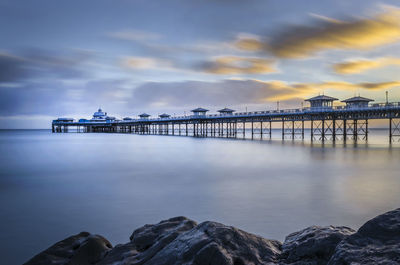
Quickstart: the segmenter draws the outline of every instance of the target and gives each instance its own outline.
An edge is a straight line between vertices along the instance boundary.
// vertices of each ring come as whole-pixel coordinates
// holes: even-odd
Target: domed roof
[[[98,111],[93,114],[93,117],[103,117],[107,115],[107,113],[103,112],[101,108],[99,108]]]

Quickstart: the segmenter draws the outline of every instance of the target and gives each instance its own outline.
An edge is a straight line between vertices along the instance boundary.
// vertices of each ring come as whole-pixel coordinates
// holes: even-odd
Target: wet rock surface
[[[282,262],[289,264],[293,263],[300,264],[314,264],[318,265],[327,263],[332,255],[338,243],[348,236],[356,232],[352,229],[347,227],[338,227],[330,226],[324,227],[316,226],[312,226],[302,230],[291,234],[287,236],[282,246],[282,253],[281,258]]]
[[[181,235],[155,255],[147,264],[166,264],[170,265],[187,264],[262,264],[275,263],[280,253],[281,242],[273,240],[268,240],[248,233],[233,227],[214,222],[203,222],[193,229]]]
[[[105,238],[85,232],[72,236],[57,243],[24,264],[31,265],[58,264],[79,265],[93,264],[104,265],[108,264],[117,265],[127,264],[162,265],[176,265],[181,264],[212,265],[271,264],[314,265],[327,264],[332,265],[343,264],[400,264],[400,208],[377,217],[367,222],[356,232],[350,228],[329,226],[325,227],[312,226],[291,234],[287,236],[283,244],[275,240],[270,240],[254,235],[233,227],[214,222],[204,222],[199,224],[185,217],[177,217],[162,221],[158,224],[146,225],[134,231],[130,237],[130,242],[113,247]]]
[[[105,257],[108,252],[112,249],[111,243],[103,237],[98,235],[92,235],[87,232],[82,232],[78,234],[67,238],[55,244],[46,250],[37,255],[25,264],[45,265],[50,264],[75,264],[84,265],[95,264]]]
[[[360,264],[382,264],[389,265],[400,264],[400,208],[376,217],[366,223],[354,234],[348,237],[339,243],[334,254],[329,262],[329,265]]]

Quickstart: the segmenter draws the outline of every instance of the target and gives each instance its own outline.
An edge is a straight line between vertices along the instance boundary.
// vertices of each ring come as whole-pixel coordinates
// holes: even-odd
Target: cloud
[[[276,80],[269,81],[249,80],[225,80],[218,82],[213,82],[193,81],[162,83],[150,82],[137,87],[133,92],[130,104],[138,107],[153,108],[170,107],[217,106],[225,105],[230,106],[248,104],[263,104],[269,102],[304,99],[317,94],[325,90],[352,91],[355,89],[376,90],[380,90],[400,87],[400,81],[383,82],[373,83],[353,83],[337,81],[330,81],[314,83],[292,83]]]
[[[339,63],[334,65],[333,66],[334,71],[339,74],[355,74],[363,72],[368,70],[373,69],[379,68],[391,65],[400,65],[400,58],[390,58],[386,57],[384,58],[380,58],[373,60],[364,59],[349,61],[343,63]]]
[[[125,31],[120,31],[109,33],[107,35],[112,38],[123,40],[136,42],[151,41],[158,40],[162,38],[162,35],[156,33],[143,31],[139,30],[123,30]]]
[[[25,65],[24,59],[16,56],[5,53],[0,53],[0,83],[7,82],[14,82],[26,77],[28,73],[26,69],[24,69],[24,63]]]
[[[124,58],[122,63],[124,67],[130,68],[133,69],[167,69],[172,68],[172,65],[168,60],[149,57],[144,57],[131,56]]]
[[[385,11],[371,18],[363,18],[347,20],[321,19],[316,19],[312,25],[289,26],[280,31],[272,37],[263,39],[259,38],[240,38],[236,44],[238,48],[251,51],[263,50],[269,52],[275,56],[283,58],[303,58],[313,55],[318,51],[335,49],[344,50],[364,50],[387,44],[391,44],[400,40],[400,10],[393,8],[386,8]]]
[[[273,62],[272,60],[260,58],[251,58],[232,56],[226,56],[224,57],[218,57],[213,61],[209,61],[204,63],[199,66],[199,69],[212,74],[220,74],[224,75],[231,74],[262,74],[267,73],[276,72],[275,68],[272,66]]]
[[[229,106],[243,104],[264,103],[265,99],[284,92],[279,90],[273,89],[270,84],[254,80],[225,80],[218,82],[191,81],[179,82],[160,83],[152,82],[146,83],[136,88],[133,92],[131,104],[140,107],[146,107],[150,108],[155,107],[173,107],[179,106],[183,107],[204,106],[218,106],[227,105]]]
[[[342,81],[324,81],[326,82],[312,83],[296,83],[290,84],[283,82],[275,82],[275,88],[283,92],[281,93],[267,98],[267,100],[289,100],[295,98],[305,98],[313,94],[320,93],[320,92],[328,89],[332,90],[345,91],[352,91],[356,89],[375,90],[384,90],[389,89],[396,88],[400,87],[400,81],[378,82],[375,83],[371,82],[351,83]]]
[[[92,54],[86,51],[80,51],[56,52],[39,49],[29,49],[17,54],[0,53],[0,83],[16,82],[16,83],[25,81],[30,78],[35,79],[56,78],[67,79],[82,78],[88,76],[88,71],[81,66],[91,58]]]
[[[210,60],[198,63],[192,63],[186,62],[182,59],[168,59],[153,57],[146,57],[130,56],[122,59],[122,67],[135,70],[155,70],[180,72],[203,73],[223,75],[230,75],[237,74],[235,75],[248,74],[263,74],[275,72],[274,61],[269,59],[250,57],[228,56],[215,57]]]

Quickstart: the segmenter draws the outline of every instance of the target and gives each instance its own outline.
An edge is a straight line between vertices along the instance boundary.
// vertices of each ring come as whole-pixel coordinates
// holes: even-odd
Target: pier
[[[329,140],[333,141],[350,139],[357,140],[368,140],[369,126],[369,120],[384,120],[388,130],[388,137],[390,142],[400,142],[400,102],[371,103],[372,99],[360,97],[355,97],[341,101],[347,105],[339,106],[333,106],[333,102],[339,99],[322,95],[305,100],[310,103],[310,107],[294,109],[288,109],[265,111],[239,112],[226,108],[219,110],[217,114],[207,114],[209,110],[201,108],[192,109],[193,115],[177,116],[171,116],[165,113],[153,118],[149,114],[143,113],[136,119],[127,117],[121,120],[109,116],[100,109],[93,116],[91,120],[81,119],[77,121],[70,118],[59,118],[52,121],[52,133],[70,132],[72,128],[77,132],[94,133],[92,132],[145,134],[162,135],[173,135],[203,137],[221,137],[236,138],[248,136],[262,138],[271,138],[273,128],[280,128],[282,139],[305,139],[305,129],[310,129],[310,139],[322,141]]]

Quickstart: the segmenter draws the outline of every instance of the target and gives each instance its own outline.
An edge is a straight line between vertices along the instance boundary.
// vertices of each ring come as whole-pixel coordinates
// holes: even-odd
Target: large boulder
[[[157,224],[148,224],[140,228],[135,230],[130,237],[131,241],[138,251],[143,251],[148,249],[155,244],[167,236],[172,234],[176,235],[194,228],[197,224],[196,222],[185,217],[180,216],[172,218],[162,221]]]
[[[166,265],[199,264],[238,265],[245,264],[273,264],[277,262],[280,253],[281,243],[274,240],[268,240],[233,227],[214,222],[205,222],[200,224],[191,230],[180,235],[173,241],[160,251],[145,264],[148,265]]]
[[[319,265],[326,264],[329,260],[335,249],[338,243],[348,236],[356,232],[352,229],[347,227],[340,227],[330,226],[324,227],[316,226],[312,226],[291,234],[287,236],[282,246],[281,262],[285,264],[294,264],[298,265],[302,264],[307,265]]]
[[[50,265],[52,264],[57,265],[70,264],[89,265],[100,261],[112,248],[111,243],[103,237],[98,235],[92,235],[87,232],[82,232],[78,234],[67,238],[55,244],[46,250],[37,255],[24,264],[27,265]]]
[[[181,234],[194,228],[197,224],[196,222],[185,217],[177,217],[162,221],[157,224],[149,224],[135,230],[130,237],[131,242],[123,245],[118,245],[111,251],[108,254],[99,264],[112,264],[116,262],[122,264],[144,264]]]
[[[328,265],[341,265],[350,264],[377,265],[381,264],[390,265],[400,264],[400,208],[376,217],[366,223],[354,234],[343,240],[337,247]]]

